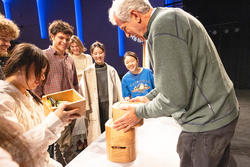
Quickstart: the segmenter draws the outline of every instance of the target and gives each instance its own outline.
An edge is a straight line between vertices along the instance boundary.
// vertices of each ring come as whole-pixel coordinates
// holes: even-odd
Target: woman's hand
[[[65,103],[60,105],[59,106],[57,110],[55,110],[55,114],[60,118],[62,122],[66,124],[71,122],[71,121],[80,117],[82,116],[79,113],[80,109],[79,111],[79,108],[72,109],[66,108],[69,106],[67,105],[69,104]]]
[[[132,102],[139,102],[146,103],[150,101],[146,96],[139,96],[134,98],[128,101]]]

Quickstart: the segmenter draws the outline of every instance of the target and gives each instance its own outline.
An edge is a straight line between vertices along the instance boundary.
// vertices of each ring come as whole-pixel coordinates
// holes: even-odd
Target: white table
[[[136,138],[137,156],[135,161],[128,163],[116,163],[112,162],[107,159],[106,151],[105,132],[100,136],[83,151],[65,167],[179,167],[179,157],[176,151],[176,147],[178,139],[181,129],[177,124],[172,118],[162,117],[163,118],[149,119],[144,119],[144,125],[140,127],[136,128]]]

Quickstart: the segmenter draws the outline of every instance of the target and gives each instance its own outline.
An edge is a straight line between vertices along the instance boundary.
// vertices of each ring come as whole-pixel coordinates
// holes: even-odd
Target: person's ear
[[[131,17],[133,17],[136,21],[137,23],[141,23],[141,13],[137,12],[139,11],[133,10],[131,12]]]
[[[54,35],[52,34],[50,34],[50,38],[53,42],[54,38]]]

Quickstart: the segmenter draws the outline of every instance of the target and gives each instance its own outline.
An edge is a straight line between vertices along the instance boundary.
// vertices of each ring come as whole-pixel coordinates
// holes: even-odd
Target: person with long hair
[[[77,73],[78,80],[79,82],[82,76],[82,72],[86,67],[90,66],[93,62],[91,56],[89,54],[83,53],[87,51],[87,50],[86,46],[85,48],[81,41],[76,35],[72,35],[70,39],[70,44],[68,50],[69,54],[74,60],[75,65]]]
[[[40,98],[31,91],[36,88],[41,83],[42,85],[45,81],[50,68],[49,62],[43,51],[34,45],[25,43],[16,46],[13,51],[4,68],[5,80],[0,80],[0,117],[8,120],[17,126],[18,126],[24,131],[29,144],[32,155],[36,161],[36,166],[42,167],[61,166],[59,163],[49,158],[49,155],[47,151],[49,145],[55,142],[59,137],[65,126],[72,122],[72,120],[80,117],[79,113],[79,109],[74,109],[68,110],[67,104],[61,105],[55,112],[51,112],[47,117],[45,117],[42,103]]]

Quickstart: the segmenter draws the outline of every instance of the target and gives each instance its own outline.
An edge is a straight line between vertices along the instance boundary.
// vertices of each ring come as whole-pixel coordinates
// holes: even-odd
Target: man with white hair
[[[7,19],[2,15],[0,13],[0,78],[1,80],[5,78],[2,69],[4,65],[8,58],[8,48],[11,46],[10,41],[13,40],[17,39],[19,36],[20,31],[17,25],[12,21]]]
[[[177,149],[180,159],[180,167],[224,167],[228,166],[230,154],[230,145],[232,137],[234,133],[239,113],[239,105],[235,93],[233,85],[225,70],[214,45],[203,25],[195,18],[181,9],[175,8],[152,8],[148,0],[114,0],[112,6],[109,10],[109,16],[110,22],[114,25],[118,25],[125,33],[127,37],[135,38],[139,41],[143,42],[147,40],[147,46],[149,55],[155,78],[155,89],[145,96],[132,99],[132,101],[138,101],[146,103],[135,107],[129,106],[122,108],[127,110],[127,114],[118,120],[114,122],[114,129],[127,131],[139,122],[141,118],[153,118],[167,116],[173,117],[180,125],[183,128],[178,141]]]

